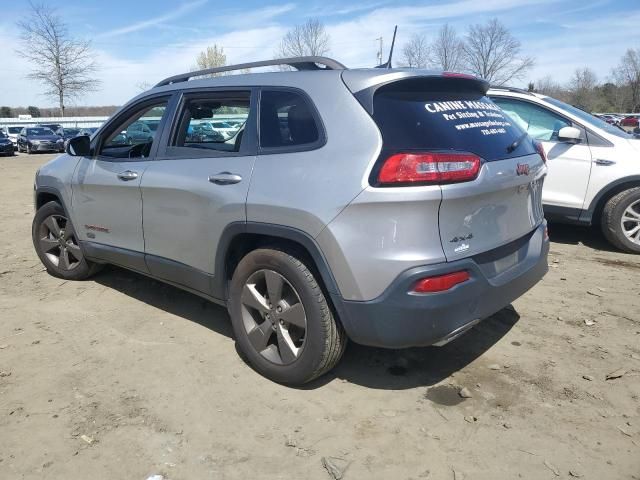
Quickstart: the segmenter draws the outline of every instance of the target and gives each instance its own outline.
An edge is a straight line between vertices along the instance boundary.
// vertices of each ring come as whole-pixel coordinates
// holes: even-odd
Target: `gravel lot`
[[[0,261],[0,479],[144,479],[155,473],[170,479],[332,479],[323,462],[340,470],[344,479],[496,479],[531,478],[640,479],[640,257],[612,251],[597,232],[587,229],[552,225],[551,269],[543,282],[519,300],[446,347],[390,351],[350,345],[338,369],[304,389],[285,388],[259,377],[237,355],[225,310],[182,291],[120,269],[108,268],[89,282],[64,282],[46,274],[31,245],[32,187],[34,172],[51,154],[0,158],[0,197],[3,246]],[[457,391],[464,386],[471,398],[462,399]]]

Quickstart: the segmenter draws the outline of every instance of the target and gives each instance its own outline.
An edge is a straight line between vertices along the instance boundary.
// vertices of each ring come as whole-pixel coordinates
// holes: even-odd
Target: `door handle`
[[[595,164],[603,166],[608,166],[613,165],[617,162],[610,160],[600,159],[596,159],[594,162]]]
[[[117,176],[120,180],[127,181],[136,179],[138,176],[137,172],[131,171],[132,170],[127,170],[118,174],[117,175]]]
[[[226,185],[235,184],[241,182],[242,178],[240,175],[229,173],[231,172],[221,172],[214,175],[210,175],[208,178],[209,182],[214,183],[220,185]]]

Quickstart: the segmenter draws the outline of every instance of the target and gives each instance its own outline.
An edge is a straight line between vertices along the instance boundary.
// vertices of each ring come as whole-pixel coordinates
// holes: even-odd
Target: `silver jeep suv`
[[[341,359],[348,338],[362,344],[393,348],[444,344],[502,308],[531,288],[547,271],[548,238],[541,205],[541,190],[546,171],[544,151],[485,96],[489,84],[468,75],[399,69],[348,69],[330,58],[306,57],[211,69],[170,77],[121,108],[91,139],[83,135],[69,140],[66,153],[43,166],[36,175],[33,243],[49,273],[67,279],[85,279],[108,262],[175,285],[227,307],[240,350],[258,372],[280,383],[303,384],[325,373]],[[297,70],[210,77],[213,72],[285,64]],[[150,125],[151,138],[126,135],[134,122]]]

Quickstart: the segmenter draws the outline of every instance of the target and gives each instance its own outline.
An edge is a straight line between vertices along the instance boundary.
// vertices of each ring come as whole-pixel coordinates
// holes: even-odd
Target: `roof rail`
[[[535,93],[533,92],[515,87],[503,86],[490,86],[490,89],[497,90],[502,90],[517,93],[532,95]]]
[[[189,72],[166,78],[154,86],[158,87],[186,81],[194,77],[202,76],[212,74],[245,69],[269,66],[287,65],[298,70],[343,70],[348,69],[344,65],[337,61],[330,58],[319,56],[307,56],[303,57],[297,57],[277,59],[261,61],[211,68]]]

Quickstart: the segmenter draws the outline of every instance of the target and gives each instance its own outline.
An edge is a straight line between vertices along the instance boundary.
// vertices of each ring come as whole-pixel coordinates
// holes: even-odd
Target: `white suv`
[[[640,253],[640,139],[584,111],[550,97],[511,88],[492,88],[487,95],[533,137],[541,142],[548,157],[548,175],[544,185],[542,197],[546,217],[550,220],[588,225],[599,224],[608,240],[615,246],[627,252]]]

